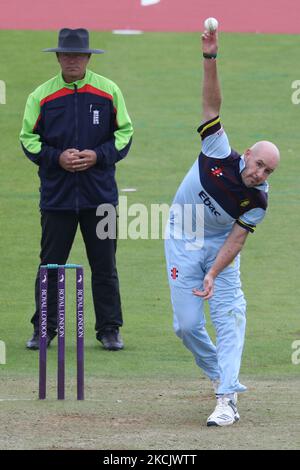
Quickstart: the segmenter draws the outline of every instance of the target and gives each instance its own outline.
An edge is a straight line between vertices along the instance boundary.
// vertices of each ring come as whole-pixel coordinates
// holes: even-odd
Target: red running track
[[[185,32],[202,30],[203,20],[210,15],[219,19],[221,31],[232,32],[287,33],[294,34],[300,34],[300,0],[164,0],[159,0],[155,5],[141,6],[141,0],[0,0],[0,29],[25,29],[40,30],[44,29],[55,30],[65,27],[84,27],[94,30],[134,29],[146,31],[176,31]]]

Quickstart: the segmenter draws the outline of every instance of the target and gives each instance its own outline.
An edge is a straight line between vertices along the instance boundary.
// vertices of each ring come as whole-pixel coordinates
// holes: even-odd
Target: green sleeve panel
[[[128,114],[123,96],[120,89],[116,86],[114,91],[113,98],[113,102],[117,112],[116,116],[117,124],[118,129],[114,132],[115,138],[115,145],[118,151],[122,150],[123,148],[127,146],[133,134],[133,128],[131,120]]]
[[[28,97],[25,109],[22,129],[20,135],[20,139],[23,146],[26,150],[32,154],[38,154],[42,148],[42,143],[39,134],[34,132],[40,116],[41,104],[45,98],[54,94],[64,87],[64,83],[60,75],[58,75],[39,86],[34,92],[32,92]]]
[[[32,92],[29,96],[26,103],[23,121],[23,124],[21,132],[20,137],[21,142],[28,152],[34,154],[38,154],[41,150],[42,144],[40,140],[40,136],[34,132],[34,128],[36,124],[40,114],[40,102]]]

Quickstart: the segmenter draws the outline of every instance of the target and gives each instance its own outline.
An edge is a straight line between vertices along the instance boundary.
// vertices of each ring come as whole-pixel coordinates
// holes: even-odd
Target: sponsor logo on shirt
[[[241,207],[245,207],[249,205],[250,204],[250,200],[249,199],[245,199],[241,201],[240,204]]]

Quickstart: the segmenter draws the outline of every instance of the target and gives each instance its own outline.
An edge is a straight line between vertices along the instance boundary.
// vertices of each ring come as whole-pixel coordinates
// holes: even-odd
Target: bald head
[[[245,151],[244,155],[245,163],[245,168],[241,174],[244,184],[248,187],[253,187],[262,184],[275,169],[278,165],[280,160],[280,154],[279,150],[272,142],[266,141],[259,141]]]

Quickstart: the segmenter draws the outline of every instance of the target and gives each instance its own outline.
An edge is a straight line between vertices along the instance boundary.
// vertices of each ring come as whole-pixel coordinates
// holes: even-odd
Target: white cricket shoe
[[[231,425],[238,421],[239,421],[240,417],[238,413],[237,407],[233,400],[225,396],[223,396],[217,399],[217,405],[214,411],[207,420],[207,426],[224,426]]]

